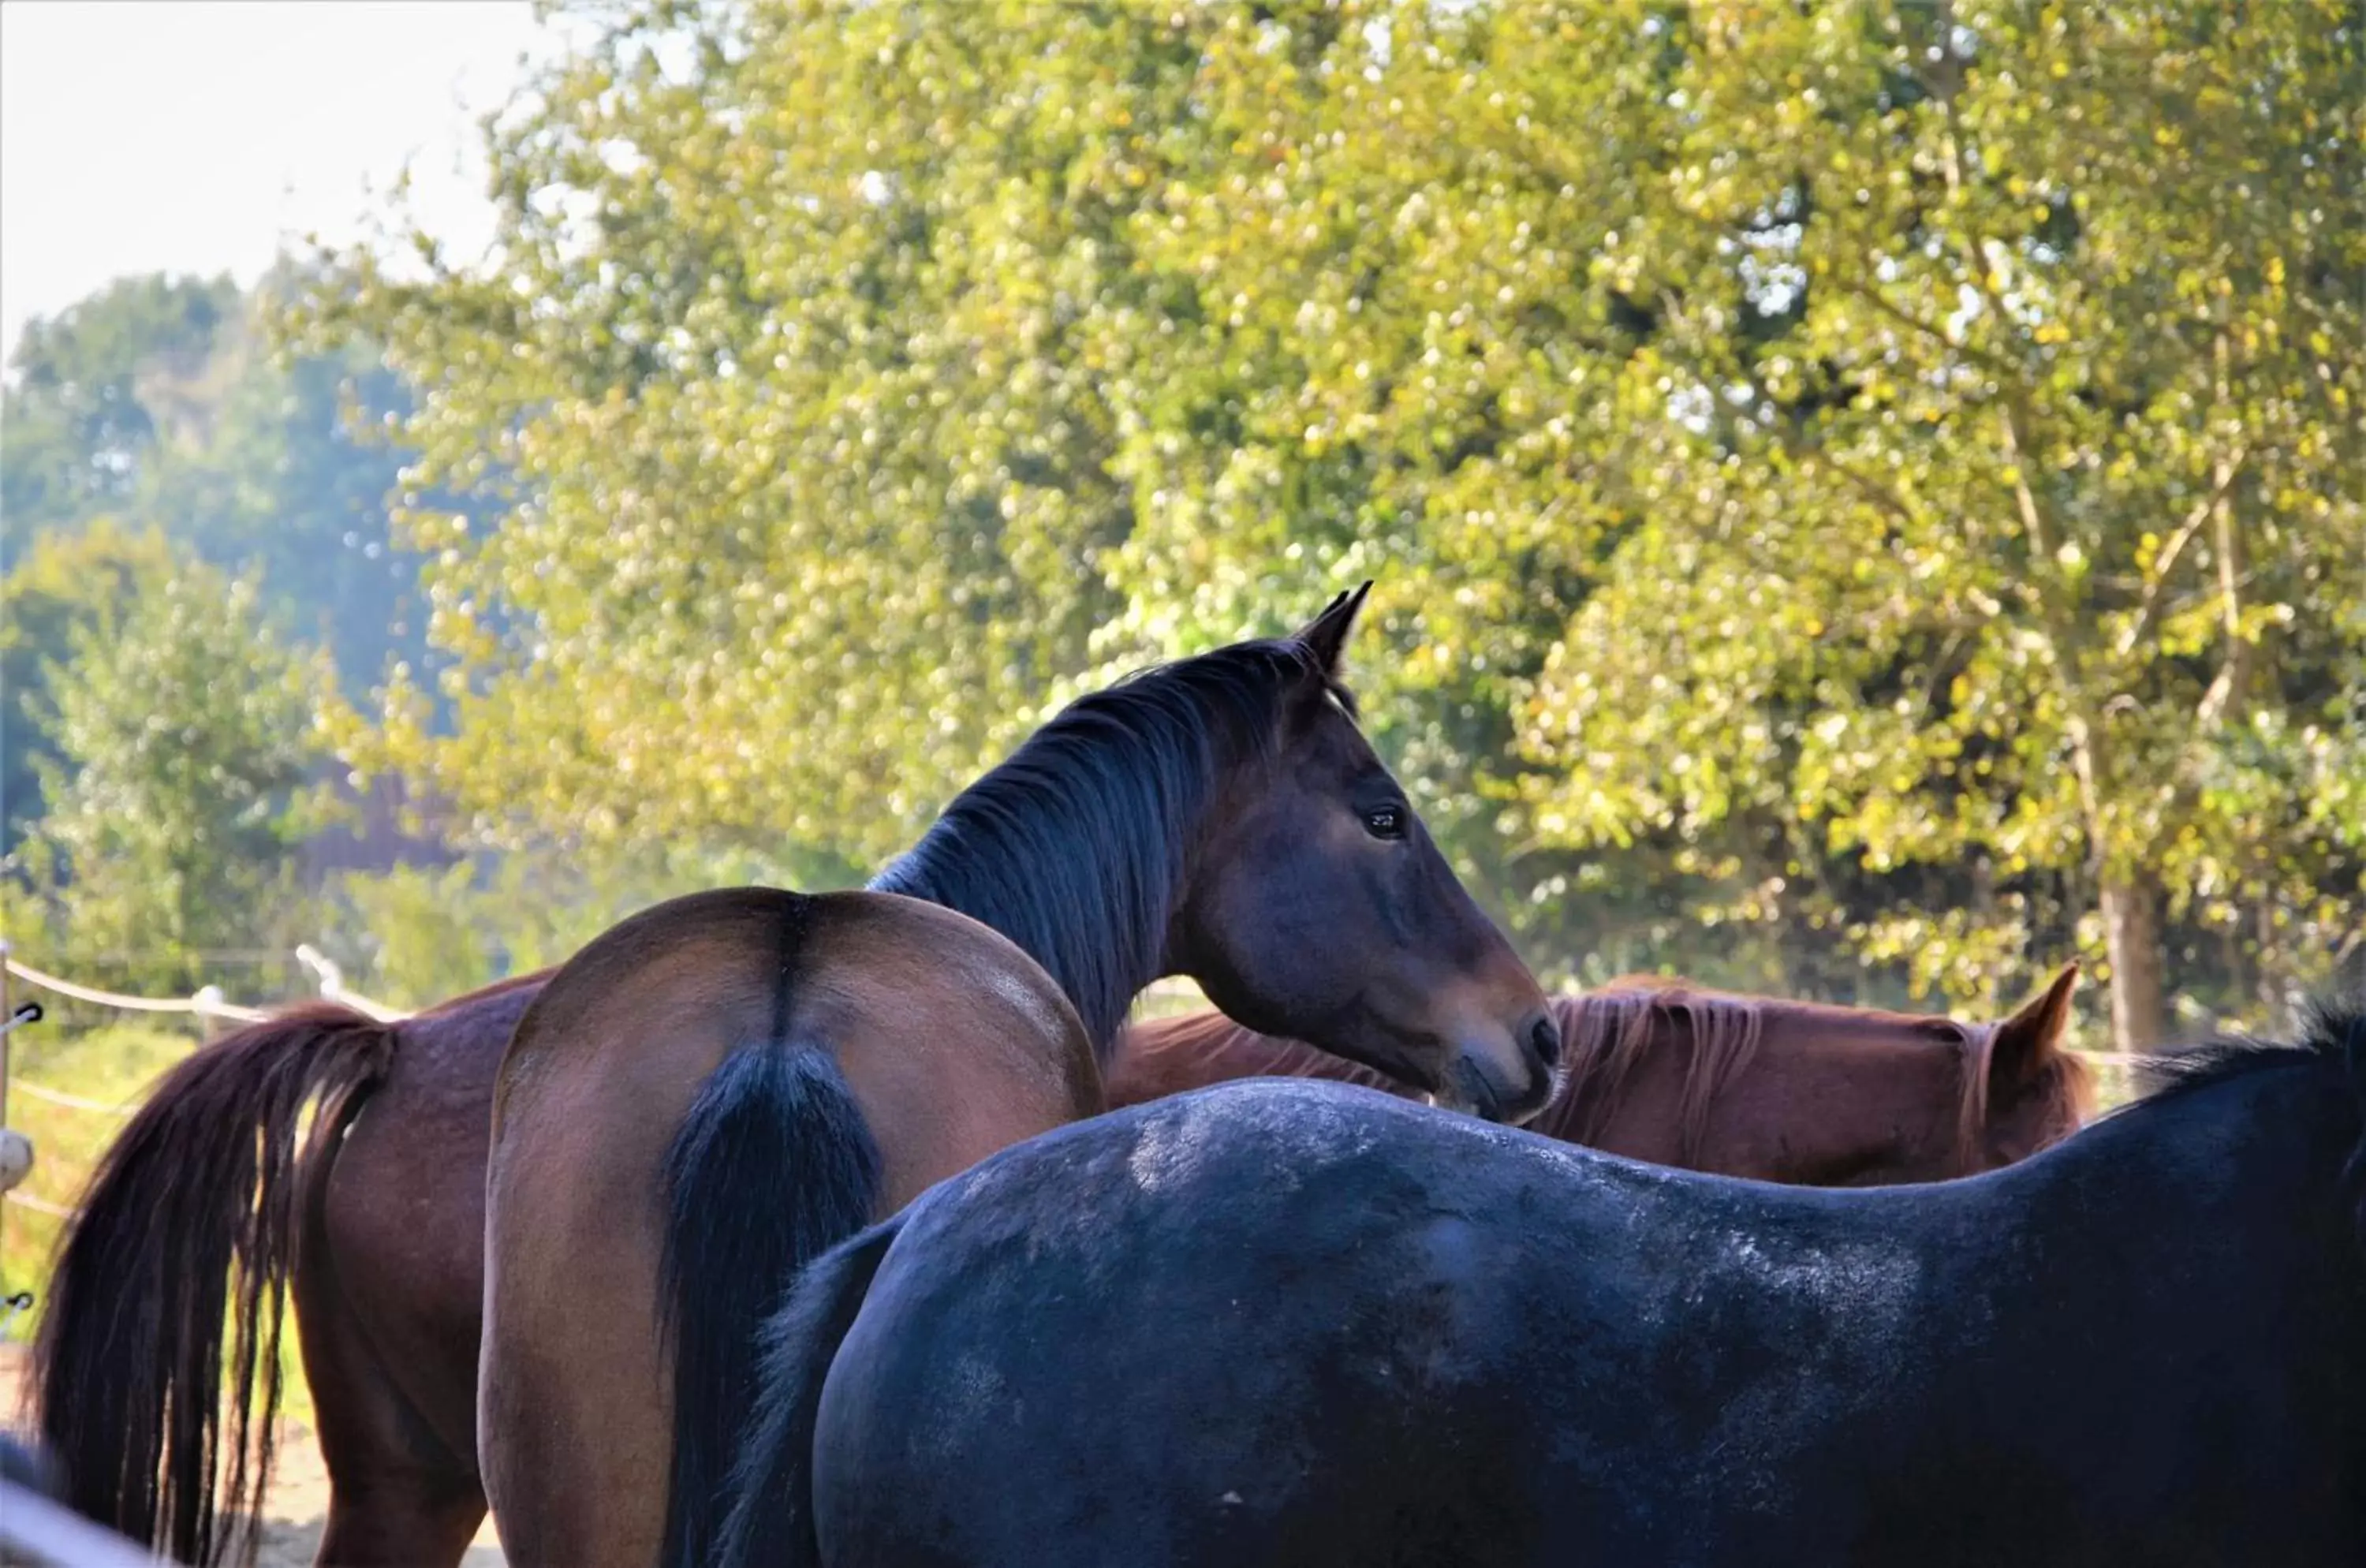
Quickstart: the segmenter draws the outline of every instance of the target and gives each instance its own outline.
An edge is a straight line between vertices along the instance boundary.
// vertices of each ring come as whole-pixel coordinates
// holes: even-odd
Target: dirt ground
[[[310,1429],[291,1421],[281,1427],[274,1483],[265,1502],[266,1526],[257,1568],[309,1568],[323,1525],[328,1498],[328,1480]],[[19,1425],[19,1391],[25,1359],[21,1346],[0,1344],[0,1416],[12,1428]],[[488,1519],[464,1560],[464,1568],[502,1568],[503,1561],[491,1521]]]

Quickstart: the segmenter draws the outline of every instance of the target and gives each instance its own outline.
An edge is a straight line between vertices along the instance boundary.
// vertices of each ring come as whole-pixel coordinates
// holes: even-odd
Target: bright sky
[[[310,232],[351,241],[408,162],[415,212],[433,233],[473,252],[491,232],[476,116],[501,106],[522,78],[519,54],[540,42],[528,0],[6,0],[0,4],[0,343],[12,352],[26,318],[53,313],[120,275],[154,270],[213,274],[226,269],[248,284],[269,265],[284,242]]]

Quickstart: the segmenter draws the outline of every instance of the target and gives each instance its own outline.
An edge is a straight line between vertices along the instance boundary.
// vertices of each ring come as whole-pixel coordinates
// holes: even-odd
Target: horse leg
[[[456,1568],[488,1511],[474,1464],[455,1454],[406,1397],[340,1288],[324,1229],[315,1227],[293,1283],[299,1342],[331,1493],[326,1526],[314,1558],[316,1568]]]
[[[378,1471],[363,1488],[334,1485],[326,1525],[314,1559],[315,1568],[445,1568],[461,1562],[487,1512],[485,1500],[474,1481],[417,1472],[400,1473]]]

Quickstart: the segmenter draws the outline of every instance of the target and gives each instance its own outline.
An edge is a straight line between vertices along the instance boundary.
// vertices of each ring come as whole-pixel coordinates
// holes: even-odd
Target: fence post
[[[192,1010],[197,1013],[200,1022],[201,1039],[209,1044],[216,1037],[220,1029],[220,1010],[225,1003],[224,994],[219,986],[208,985],[200,988],[192,998]]]
[[[0,1145],[17,1143],[19,1137],[7,1126],[7,1111],[14,1029],[0,1029]],[[13,953],[12,944],[0,935],[0,1023],[5,1023],[13,1014],[8,962]],[[0,1201],[0,1260],[6,1260],[6,1201]],[[0,1333],[5,1333],[15,1313],[0,1308]],[[15,1150],[0,1147],[0,1164],[13,1165]],[[26,1173],[29,1173],[32,1153],[28,1140],[22,1148]],[[0,1177],[0,1191],[6,1191],[15,1182]],[[0,1292],[6,1292],[6,1279],[0,1279]]]

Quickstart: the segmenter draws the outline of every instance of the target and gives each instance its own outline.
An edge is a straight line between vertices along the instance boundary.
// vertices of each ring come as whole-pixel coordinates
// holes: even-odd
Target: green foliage
[[[311,715],[328,676],[261,628],[255,584],[185,559],[159,583],[144,587],[114,625],[80,624],[69,630],[67,659],[45,669],[53,754],[35,760],[49,810],[29,833],[23,857],[33,883],[57,904],[63,943],[77,954],[118,956],[139,978],[185,990],[197,982],[191,957],[199,950],[243,946],[299,918],[291,849],[312,822],[318,803],[305,785],[315,759]]]
[[[419,658],[424,624],[404,605],[416,590],[415,562],[389,546],[385,501],[401,458],[392,448],[358,443],[343,425],[348,400],[363,411],[399,400],[399,385],[365,344],[327,355],[271,356],[264,341],[269,306],[285,275],[247,297],[225,280],[127,279],[25,331],[6,399],[0,481],[13,559],[0,626],[0,804],[6,849],[39,864],[42,890],[73,908],[60,928],[72,954],[118,983],[133,973],[182,976],[195,947],[246,949],[295,931],[302,911],[285,825],[260,801],[287,794],[287,737],[301,730],[312,693],[289,700],[280,689],[283,631],[310,629],[360,690],[396,655]],[[204,627],[178,666],[162,658],[135,672],[118,636],[137,602],[161,604],[177,593],[187,601],[168,614]],[[70,747],[94,745],[141,777],[80,780],[73,811],[22,845],[46,807],[42,779],[74,779],[84,768]],[[167,703],[207,738],[177,772],[164,766],[177,733],[131,711],[141,702]],[[205,693],[206,682],[232,669],[254,676],[245,711]],[[208,822],[218,838],[168,854],[166,836]],[[70,739],[56,731],[63,716],[96,707],[96,730]],[[197,559],[257,579],[236,591]],[[135,763],[118,753],[135,743],[152,750]],[[146,969],[123,970],[124,942]],[[62,671],[74,698],[48,688]],[[132,809],[139,823],[101,826]]]
[[[434,557],[433,636],[473,667],[451,685],[460,732],[447,745],[423,745],[413,693],[397,689],[389,712],[388,760],[425,770],[490,839],[513,841],[542,823],[617,839],[717,826],[883,854],[1024,728],[1049,684],[1087,666],[1087,636],[1117,604],[1095,563],[1129,525],[1127,488],[1106,469],[1113,431],[1078,315],[1134,290],[1115,229],[1141,182],[1110,147],[1178,113],[1194,62],[1159,22],[1082,8],[1000,4],[910,8],[759,7],[739,44],[704,39],[696,83],[670,81],[643,42],[678,21],[672,6],[625,7],[610,38],[562,69],[495,149],[508,271],[404,286],[364,256],[317,297],[329,334],[363,322],[428,396],[406,429],[422,481],[468,488],[494,467],[526,495],[490,534],[431,508],[409,515],[411,543]]]
[[[542,843],[503,854],[482,854],[435,868],[403,864],[381,873],[344,873],[331,886],[327,944],[352,983],[377,1000],[402,1007],[422,1008],[499,978],[554,967],[619,919],[666,898],[720,886],[764,884],[816,891],[860,885],[862,874],[845,862],[813,855],[788,859],[756,852],[689,845],[603,849]]]
[[[332,906],[345,917],[329,927],[345,935],[332,938],[332,954],[347,969],[347,980],[377,1000],[400,1008],[419,1009],[480,987],[499,977],[477,907],[477,866],[466,861],[441,867],[398,865],[381,873],[345,873],[332,890]]]
[[[285,269],[249,297],[225,278],[203,283],[155,276],[122,280],[53,319],[30,322],[13,359],[18,381],[5,393],[7,442],[0,451],[0,499],[12,537],[38,549],[110,518],[161,534],[223,569],[259,571],[273,616],[328,645],[356,691],[382,676],[390,656],[417,660],[425,649],[414,561],[390,546],[386,503],[400,472],[401,454],[349,430],[348,416],[381,421],[400,404],[400,389],[366,344],[349,344],[330,355],[274,355],[265,342],[276,299],[293,280]]]
[[[2000,5],[1694,17],[1672,91],[1719,109],[1671,142],[1665,223],[1632,231],[1592,263],[1664,302],[1648,373],[1663,409],[1626,464],[1646,507],[1608,574],[1546,664],[1523,720],[1532,756],[1569,771],[1525,789],[1539,833],[1578,844],[1673,833],[1714,870],[1759,876],[1766,918],[1808,916],[1872,958],[1903,963],[1920,990],[1983,993],[2039,935],[2063,944],[2098,897],[2159,887],[2189,932],[2241,933],[2264,979],[2322,979],[2322,959],[2361,920],[2356,836],[2329,829],[2315,801],[2360,759],[2361,409],[2366,367],[2334,347],[2366,332],[2366,197],[2359,178],[2356,17],[2340,6],[2290,5],[2235,21],[2215,7],[2166,3],[2079,7]],[[1820,859],[1876,878],[1853,896],[1819,885]]]
[[[56,318],[30,321],[8,362],[17,379],[0,402],[8,434],[5,460],[0,460],[0,506],[17,537],[121,508],[140,491],[167,426],[189,408],[191,392],[202,388],[218,343],[241,311],[237,288],[227,276],[208,280],[152,275],[120,280]]]
[[[350,345],[342,355],[269,356],[261,342],[272,306],[268,289],[252,301],[238,337],[223,353],[234,368],[220,394],[208,438],[175,453],[146,497],[146,513],[214,564],[258,573],[273,616],[332,651],[347,686],[357,691],[384,677],[390,660],[417,660],[424,651],[424,619],[417,585],[418,561],[390,543],[388,504],[400,477],[402,454],[349,429],[349,419],[387,419],[400,403],[400,389],[366,345]]]
[[[361,760],[431,781],[488,844],[758,834],[877,856],[1063,694],[1137,659],[1279,626],[1338,581],[1381,576],[1365,682],[1421,801],[1550,967],[1599,973],[1645,961],[1811,992],[1871,962],[1884,987],[1990,1001],[2101,935],[2094,912],[2117,898],[2113,959],[2137,978],[2162,947],[2196,1001],[2245,1012],[2359,944],[2365,524],[2358,495],[2366,242],[2355,6],[2315,0],[2231,12],[2209,0],[1873,0],[1065,6],[939,0],[868,6],[628,0],[582,9],[594,37],[490,130],[502,243],[489,270],[346,255],[311,290],[306,342],[377,341],[422,395],[401,433],[422,455],[410,479],[501,505],[498,528],[422,499],[403,525],[432,563],[433,639],[459,661],[445,685],[399,682],[377,716],[341,715],[339,740]],[[428,695],[455,703],[457,734],[430,734]]]
[[[0,581],[0,850],[13,847],[42,809],[37,759],[56,760],[55,748],[43,726],[51,705],[47,694],[48,670],[65,658],[77,630],[110,636],[138,596],[159,591],[174,567],[170,547],[156,533],[134,533],[103,517],[75,534],[50,533],[35,536],[31,548]]]

